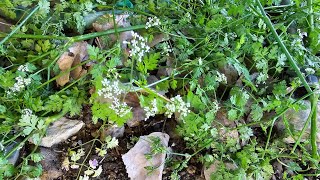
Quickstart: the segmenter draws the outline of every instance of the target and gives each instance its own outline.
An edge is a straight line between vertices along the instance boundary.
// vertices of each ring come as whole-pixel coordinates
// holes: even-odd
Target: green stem
[[[308,15],[309,31],[309,35],[314,29],[314,22],[313,7],[313,1],[311,0],[307,0],[308,12],[309,10]]]
[[[20,132],[14,136],[3,143],[5,145],[13,141],[19,137],[24,133],[22,131]]]
[[[98,32],[91,33],[83,35],[77,36],[71,38],[74,42],[81,41],[97,37],[111,34],[113,34],[117,31],[114,29],[111,29],[109,30]],[[128,31],[141,29],[145,28],[145,25],[138,25],[134,26],[126,27],[122,28],[118,28],[117,30],[118,33]]]
[[[6,37],[2,41],[6,39],[13,38],[21,38],[40,39],[50,39],[67,40],[71,40],[72,42],[76,42],[85,40],[97,37],[106,35],[113,34],[116,32],[118,33],[128,31],[142,29],[146,28],[145,27],[145,25],[136,25],[138,26],[133,26],[122,28],[117,28],[117,30],[113,29],[108,30],[104,31],[91,33],[77,36],[71,37],[56,36],[50,35],[41,35],[25,34],[21,34],[9,35],[14,33],[11,32],[10,34],[2,33],[0,33],[0,38]],[[0,44],[1,46],[1,42]]]
[[[9,34],[4,33],[0,33],[0,38],[6,37],[10,38],[27,39],[50,39],[63,40],[67,40],[71,38],[69,37],[60,36],[48,35],[42,35],[26,34],[16,34],[9,36]]]
[[[83,171],[81,171],[83,167],[83,166],[91,153],[92,150],[95,144],[96,140],[95,138],[90,148],[89,152],[87,152],[87,154],[82,163],[81,164],[81,165],[78,172],[76,180],[77,179],[79,179],[80,175],[80,173]]]
[[[22,141],[17,145],[8,153],[6,154],[4,158],[7,159],[17,150],[22,147],[29,138],[31,138],[31,137],[33,134],[32,133],[30,134],[26,137],[25,137],[23,141]]]
[[[271,138],[271,134],[273,127],[274,124],[276,120],[284,114],[289,108],[289,106],[288,106],[285,108],[277,115],[272,119],[272,125],[268,133],[268,136],[266,144],[265,149],[262,156],[264,159],[265,154],[269,144]],[[312,92],[310,93],[309,93],[306,95],[305,95],[301,98],[297,100],[293,103],[292,104],[292,105],[295,104],[309,96],[311,96],[315,93]],[[237,128],[238,130],[238,127]]]
[[[312,155],[311,153],[312,158],[317,159],[319,158],[317,146],[317,120],[318,122],[317,115],[317,104],[319,95],[317,94],[315,94],[311,96],[311,106],[313,110],[311,113],[312,114],[311,123],[311,132],[310,136],[312,151]]]
[[[16,27],[12,32],[11,30],[11,33],[4,37],[4,39],[0,42],[0,46],[5,42],[18,30],[19,30],[26,21],[41,7],[37,6],[36,6],[32,12]]]

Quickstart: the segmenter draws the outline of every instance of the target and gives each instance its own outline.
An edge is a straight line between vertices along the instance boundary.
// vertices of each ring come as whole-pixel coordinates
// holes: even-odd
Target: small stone
[[[225,165],[226,169],[231,170],[235,170],[239,167],[236,166],[236,164],[228,162],[222,162],[217,160],[207,168],[205,168],[203,169],[203,173],[205,177],[205,180],[210,180],[211,178],[210,179],[211,174],[217,172],[218,169],[221,164],[224,163],[224,167]]]
[[[235,130],[227,131],[226,127],[231,128],[235,128],[236,126],[235,122],[228,119],[227,110],[222,108],[216,113],[216,120],[211,124],[218,129],[219,133],[220,140],[225,141],[226,141],[229,139],[237,139],[237,140],[239,144],[239,134],[237,130]]]
[[[40,150],[40,154],[45,158],[40,162],[41,164],[43,169],[43,173],[41,176],[41,180],[48,180],[55,179],[63,175],[60,164],[59,165],[58,157],[57,153],[56,153],[52,150],[48,148],[42,148],[41,146]]]
[[[311,105],[310,101],[304,100],[302,102],[306,107],[306,109],[298,111],[292,110],[294,109],[290,109],[285,113],[285,117],[292,128],[292,130],[296,131],[300,131],[302,130],[304,125],[307,120],[311,110]],[[310,125],[306,128],[306,130],[301,139],[301,143],[309,139],[311,130]],[[282,119],[275,124],[279,132],[285,132],[285,126]],[[320,129],[320,103],[318,103],[317,106],[317,121],[318,121],[317,125],[317,129]],[[295,141],[292,137],[288,136],[283,139],[285,142],[291,144],[291,143],[295,143]],[[319,144],[320,142],[320,132],[318,130],[316,140]]]
[[[149,154],[151,150],[149,137],[159,137],[163,146],[167,147],[168,146],[168,142],[170,137],[167,134],[159,132],[155,132],[145,136],[141,136],[135,146],[122,156],[123,161],[126,167],[126,168],[129,178],[136,180],[161,180],[162,178],[162,172],[164,168],[164,165],[166,153],[164,153],[153,155],[151,159],[147,160],[145,156],[145,154]],[[148,174],[148,171],[144,168],[148,166],[157,167],[155,170]]]
[[[146,117],[145,112],[140,106],[139,107],[133,108],[132,111],[133,114],[133,118],[127,121],[127,125],[130,127],[134,127],[138,126],[140,122],[145,120]]]
[[[71,136],[75,134],[81,129],[84,124],[82,121],[76,120],[71,120],[64,117],[56,121],[50,126],[48,127],[47,131],[46,136],[42,138],[40,145],[41,146],[46,147],[50,147],[53,145],[57,144],[66,140]]]
[[[319,80],[317,76],[311,74],[307,76],[306,79],[309,85],[314,85],[320,82],[319,81]]]
[[[218,167],[221,162],[219,161],[215,161],[215,162],[208,167],[209,168],[204,168],[203,175],[204,173],[205,179],[206,180],[210,180],[210,178],[211,174],[216,172]]]
[[[118,138],[123,137],[125,129],[125,128],[123,125],[122,127],[112,126],[113,127],[109,127],[106,131],[102,131],[102,133],[105,133],[101,136],[105,137],[109,135],[113,137]]]
[[[7,33],[8,33],[12,30],[9,28],[13,25],[1,18],[0,19],[0,32]],[[0,39],[1,41],[1,37]]]

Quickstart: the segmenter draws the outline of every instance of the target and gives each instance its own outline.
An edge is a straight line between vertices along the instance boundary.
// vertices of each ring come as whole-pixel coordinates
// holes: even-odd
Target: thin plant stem
[[[111,34],[114,34],[116,31],[115,29],[111,29],[109,30],[98,32],[91,33],[83,35],[77,36],[71,38],[73,42],[76,42],[91,39],[96,37],[103,36]],[[121,28],[117,28],[117,31],[119,33],[133,30],[144,29],[145,27],[145,25],[135,25],[137,26],[133,26]]]
[[[0,46],[5,42],[14,34],[15,34],[15,32],[19,30],[22,26],[40,7],[38,6],[36,6],[32,12],[31,10],[31,12],[21,23],[6,36],[4,38],[0,43]]]
[[[9,37],[9,34],[5,33],[0,33],[0,38],[6,37],[10,38],[23,39],[49,39],[64,40],[68,40],[71,38],[69,37],[62,36],[46,35],[42,35],[26,34],[14,34]]]
[[[313,7],[313,1],[311,0],[307,0],[308,11],[308,15],[307,19],[308,17],[309,29],[309,33],[311,33],[314,29],[314,22]]]
[[[65,40],[73,42],[77,42],[90,39],[101,36],[109,35],[110,34],[114,34],[115,32],[119,33],[127,31],[142,29],[146,28],[145,27],[145,25],[135,25],[137,26],[133,26],[122,28],[117,28],[117,30],[113,29],[108,30],[104,31],[91,33],[77,36],[71,37],[56,36],[50,35],[43,35],[23,34],[17,34],[13,35],[12,31],[10,34],[2,33],[0,33],[0,38],[6,37],[2,40],[2,41],[6,39],[13,38],[19,38],[25,39],[23,38],[36,39],[50,39]]]
[[[84,164],[88,158],[91,153],[92,150],[95,144],[96,140],[95,138],[94,141],[93,141],[89,151],[81,164],[81,165],[78,172],[76,180],[77,179],[79,179],[80,175],[81,172],[84,165]]]
[[[317,144],[316,139],[317,141],[317,120],[318,122],[317,115],[317,103],[319,95],[317,94],[313,94],[311,97],[311,106],[313,110],[314,111],[311,111],[312,116],[311,119],[311,132],[310,136],[312,151],[312,158],[317,159],[319,158]]]

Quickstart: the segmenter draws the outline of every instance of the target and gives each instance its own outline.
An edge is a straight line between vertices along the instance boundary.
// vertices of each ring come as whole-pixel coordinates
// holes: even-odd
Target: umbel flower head
[[[130,42],[126,41],[123,41],[124,44],[128,44],[131,45],[131,50],[129,51],[130,55],[132,58],[136,57],[138,62],[141,62],[144,55],[148,52],[149,52],[150,48],[147,44],[147,40],[141,36],[136,33],[132,31],[132,38]]]
[[[125,92],[120,86],[120,82],[116,80],[112,82],[106,78],[102,80],[102,82],[103,88],[97,91],[98,95],[108,99],[112,101],[110,107],[118,116],[123,117],[129,113],[130,113],[132,108],[128,106],[125,102],[121,102],[119,98],[119,96]]]
[[[146,24],[146,29],[150,28],[154,26],[158,26],[161,25],[160,19],[156,17],[148,17],[148,22]]]
[[[181,114],[180,115],[181,117],[185,117],[190,113],[189,106],[190,108],[190,103],[185,103],[182,99],[180,95],[177,95],[176,97],[170,98],[171,102],[167,103],[165,107],[166,109],[165,115],[170,118],[172,117],[172,114],[176,112]]]

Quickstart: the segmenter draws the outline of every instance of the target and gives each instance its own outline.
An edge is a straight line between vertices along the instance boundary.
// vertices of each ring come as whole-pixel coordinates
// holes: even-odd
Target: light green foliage
[[[95,124],[100,119],[104,121],[106,121],[110,123],[114,123],[121,127],[122,126],[123,126],[126,121],[132,118],[132,112],[125,115],[121,117],[116,114],[114,110],[110,108],[111,104],[112,103],[106,103],[94,102],[91,109],[92,109],[93,121]]]
[[[249,96],[247,92],[237,87],[233,87],[230,92],[230,101],[232,105],[234,108],[228,111],[228,116],[230,120],[236,120],[242,117],[244,113],[245,109],[244,109],[247,102],[249,98]]]
[[[137,63],[137,70],[144,74],[148,74],[146,73],[151,70],[155,70],[157,68],[158,64],[158,60],[160,56],[160,53],[155,53],[148,56],[145,56],[143,60],[144,61],[138,62]]]

